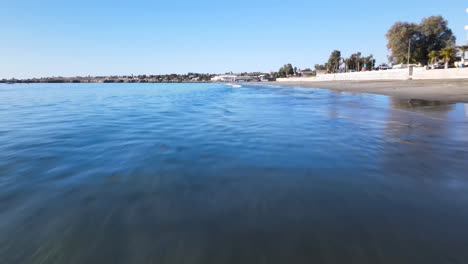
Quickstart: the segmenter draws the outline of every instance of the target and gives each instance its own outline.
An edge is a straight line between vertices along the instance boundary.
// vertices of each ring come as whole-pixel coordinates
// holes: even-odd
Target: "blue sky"
[[[377,1],[373,0],[333,1],[263,1],[247,0],[229,1],[160,1],[141,0],[127,1],[111,0],[99,1],[83,0],[79,1],[49,0],[0,0],[0,27],[1,31],[0,52],[0,78],[18,78],[50,76],[153,74],[197,72],[223,73],[230,71],[276,71],[283,63],[290,63],[302,69],[326,61],[332,49],[339,49],[345,57],[357,51],[374,54],[379,63],[386,62],[387,51],[385,33],[394,22],[400,20],[418,22],[424,17],[432,15],[443,15],[456,35],[459,43],[466,41],[464,25],[468,23],[468,1],[462,0],[405,0]]]

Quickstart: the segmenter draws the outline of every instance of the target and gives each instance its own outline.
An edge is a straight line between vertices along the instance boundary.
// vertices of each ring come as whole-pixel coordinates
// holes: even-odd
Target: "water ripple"
[[[338,93],[319,89],[291,88],[247,84],[234,88],[220,84],[38,84],[28,85],[0,86],[0,244],[0,259],[6,263],[345,263],[463,263],[467,260],[468,182],[468,105],[418,100],[402,100],[375,95]]]

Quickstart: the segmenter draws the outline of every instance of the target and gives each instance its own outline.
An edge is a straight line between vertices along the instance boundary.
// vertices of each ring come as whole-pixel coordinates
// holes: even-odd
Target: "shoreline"
[[[378,94],[403,99],[416,99],[454,103],[468,103],[468,79],[443,79],[421,80],[376,80],[346,81],[312,81],[308,80],[300,81],[296,80],[289,81],[253,82],[252,84],[266,85],[271,86],[296,87],[322,89],[326,89],[338,92]],[[152,83],[215,83],[213,82],[205,82],[201,81],[195,82],[190,82],[140,82],[149,84]],[[91,82],[89,83],[81,82],[81,84],[88,84],[92,83],[101,84],[119,84],[119,82]],[[36,84],[27,82],[18,83],[13,84]],[[53,84],[44,82],[43,84]],[[1,84],[9,84],[7,83],[0,83]]]
[[[387,80],[365,81],[287,81],[263,82],[260,84],[268,85],[297,87],[327,89],[340,92],[361,93],[379,94],[404,99],[418,99],[436,101],[447,101],[455,103],[468,103],[468,79],[439,79],[437,80]]]

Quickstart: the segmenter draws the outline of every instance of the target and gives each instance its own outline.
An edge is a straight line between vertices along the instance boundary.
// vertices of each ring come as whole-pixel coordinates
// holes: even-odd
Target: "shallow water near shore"
[[[339,263],[467,263],[468,254],[468,105],[418,100],[401,100],[379,95],[340,93],[322,89],[292,88],[251,85],[235,88],[222,84],[56,84],[0,85],[0,263]]]

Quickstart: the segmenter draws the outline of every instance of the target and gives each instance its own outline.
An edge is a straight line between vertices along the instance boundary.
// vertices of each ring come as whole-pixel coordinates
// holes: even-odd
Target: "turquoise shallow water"
[[[468,105],[416,100],[402,100],[376,95],[337,93],[326,90],[249,85],[236,89],[220,84],[25,84],[21,85],[0,85],[0,255],[1,263],[467,263],[468,256]]]

